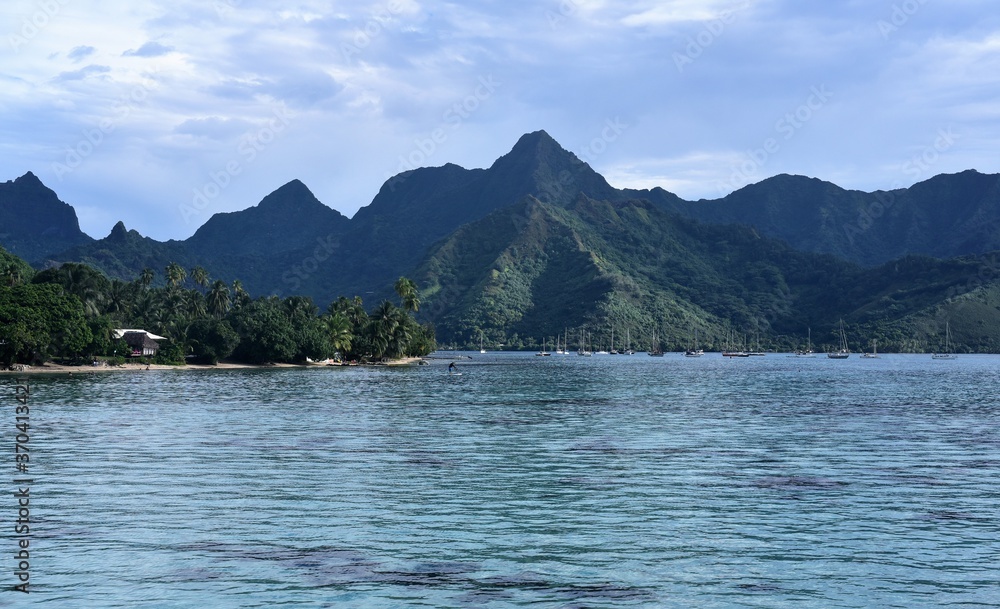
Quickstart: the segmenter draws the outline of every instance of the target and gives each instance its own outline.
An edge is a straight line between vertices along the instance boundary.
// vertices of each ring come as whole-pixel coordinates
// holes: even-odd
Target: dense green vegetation
[[[427,317],[435,323],[442,343],[475,348],[482,333],[489,347],[537,348],[568,331],[573,348],[585,332],[594,346],[609,348],[613,329],[617,348],[622,348],[627,334],[634,349],[650,349],[654,333],[663,349],[680,350],[690,345],[697,330],[701,348],[723,349],[733,342],[782,350],[804,347],[810,328],[814,347],[824,349],[837,345],[839,319],[846,321],[852,349],[867,350],[876,339],[882,351],[931,351],[943,348],[944,323],[950,320],[955,349],[965,351],[994,351],[1000,334],[1000,312],[993,306],[998,262],[990,255],[944,261],[914,255],[870,270],[830,256],[798,252],[782,242],[762,237],[750,227],[704,225],[644,201],[607,202],[581,196],[570,206],[550,205],[531,198],[463,227],[436,247],[416,274],[424,286]]]
[[[0,365],[43,362],[53,358],[75,361],[89,361],[96,356],[119,357],[128,351],[124,341],[113,339],[114,328],[143,329],[168,338],[155,358],[158,363],[215,363],[224,358],[255,364],[274,362],[300,363],[333,358],[370,362],[393,358],[425,355],[435,348],[433,330],[417,323],[411,314],[420,308],[415,284],[403,277],[396,284],[401,306],[384,301],[368,314],[360,298],[336,300],[323,315],[310,298],[301,296],[251,298],[240,282],[211,281],[206,270],[197,266],[189,270],[173,262],[164,267],[165,286],[155,287],[156,272],[146,268],[135,280],[127,282],[109,278],[87,265],[70,263],[33,274],[26,264],[0,249],[0,268],[5,282],[0,288]]]

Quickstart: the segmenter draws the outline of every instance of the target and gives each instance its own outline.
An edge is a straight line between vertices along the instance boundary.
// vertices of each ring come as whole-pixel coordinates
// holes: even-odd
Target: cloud
[[[111,71],[111,67],[100,65],[90,65],[75,71],[62,72],[53,79],[56,82],[62,82],[82,80],[92,75],[105,74]]]
[[[661,0],[646,8],[641,6],[639,11],[630,13],[620,20],[622,24],[631,27],[647,27],[658,26],[695,21],[705,21],[729,14],[736,10],[749,8],[751,2],[745,1],[738,3],[733,0],[674,0],[665,2]]]
[[[252,128],[253,124],[247,121],[239,119],[223,118],[213,116],[208,118],[189,119],[176,126],[174,132],[181,134],[218,140],[230,139],[243,133]]]
[[[166,46],[154,41],[151,41],[144,44],[137,50],[130,49],[124,52],[121,56],[128,57],[156,57],[168,54],[174,50],[174,47]]]
[[[0,69],[0,107],[5,108],[0,166],[14,168],[6,180],[32,169],[68,203],[119,206],[113,216],[156,238],[180,238],[197,227],[182,221],[176,207],[235,156],[244,162],[234,143],[243,133],[260,131],[281,107],[295,114],[285,130],[264,147],[203,214],[246,208],[291,178],[301,178],[323,202],[349,215],[370,202],[384,180],[440,128],[443,135],[421,164],[484,167],[509,150],[521,134],[543,128],[568,149],[581,154],[609,120],[618,117],[631,126],[603,152],[585,159],[617,186],[663,186],[687,198],[720,196],[719,186],[771,137],[782,145],[749,177],[755,181],[783,172],[833,179],[847,188],[885,188],[901,178],[897,167],[950,126],[962,136],[929,171],[997,170],[1000,45],[1000,15],[987,0],[948,2],[859,2],[806,3],[795,0],[563,0],[456,3],[443,0],[299,0],[279,6],[257,0],[136,0],[131,3],[75,0],[17,48],[17,59]],[[107,118],[115,127],[73,173],[57,178],[50,168]],[[835,95],[787,138],[775,123],[808,102],[811,87],[825,85]],[[488,97],[472,99],[482,78],[501,83]],[[84,230],[104,236],[111,228],[92,214]],[[880,20],[896,28],[883,35]]]
[[[93,54],[96,49],[92,46],[76,46],[67,55],[67,57],[75,61],[79,61]]]
[[[211,94],[226,99],[244,101],[254,100],[260,95],[276,100],[280,100],[298,107],[310,106],[331,99],[343,89],[330,75],[318,70],[292,70],[285,74],[276,74],[268,76],[259,75],[238,79],[228,79],[218,84],[211,85],[207,89]]]

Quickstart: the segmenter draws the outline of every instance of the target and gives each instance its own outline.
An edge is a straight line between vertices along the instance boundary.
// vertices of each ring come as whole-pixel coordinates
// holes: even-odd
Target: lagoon
[[[1000,605],[997,559],[1000,555],[1000,396],[1000,356],[965,356],[937,362],[928,355],[884,355],[876,360],[797,359],[778,354],[732,361],[711,353],[695,360],[678,354],[533,357],[530,353],[436,353],[429,366],[258,370],[162,371],[31,377],[31,595],[8,592],[0,605],[71,607],[891,607]],[[7,579],[13,585],[14,539],[7,535]],[[9,500],[0,517],[9,531],[17,512]],[[8,383],[8,434],[13,430],[13,378]],[[453,360],[463,375],[447,374]]]

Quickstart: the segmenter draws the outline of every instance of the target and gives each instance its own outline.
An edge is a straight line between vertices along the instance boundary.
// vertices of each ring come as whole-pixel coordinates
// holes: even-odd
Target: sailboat
[[[738,350],[734,348],[734,341],[732,332],[730,332],[728,337],[727,344],[727,348],[723,351],[722,356],[731,358],[735,357],[749,357],[748,353],[742,349]]]
[[[935,353],[932,355],[932,359],[949,360],[957,359],[957,356],[951,352],[950,341],[950,324],[946,321],[946,340],[945,351],[941,353]]]
[[[587,348],[586,333],[582,331],[581,336],[581,341],[580,346],[578,352],[577,351],[578,356],[590,357],[594,354],[589,350]]]
[[[659,341],[657,340],[657,336],[654,330],[651,349],[647,354],[654,357],[663,357],[664,353],[660,347]]]
[[[535,354],[537,356],[551,356],[551,353],[547,352],[545,349],[546,342],[543,339],[543,347],[541,351]]]
[[[628,355],[633,355],[634,351],[631,349],[630,342],[630,332],[628,328],[626,330],[626,338],[625,349],[621,354]]]
[[[850,352],[847,346],[846,335],[844,329],[843,319],[840,319],[840,350],[833,352],[828,352],[827,357],[831,359],[845,359],[849,358]]]
[[[703,355],[704,351],[698,348],[697,329],[695,327],[694,334],[694,339],[692,347],[685,352],[685,357],[699,357]]]
[[[481,332],[480,348],[479,352],[481,353],[479,354],[486,354],[487,352],[484,347],[483,341],[484,341],[483,333]]]
[[[594,351],[594,354],[597,355],[605,355],[609,354],[609,352],[603,349],[599,349],[596,351]]]
[[[805,350],[798,350],[794,352],[794,357],[807,358],[811,358],[815,357],[815,355],[811,348],[811,328],[807,328],[807,345]]]
[[[759,330],[756,334],[756,349],[749,352],[748,353],[749,356],[765,356],[766,352],[761,349],[760,345],[759,334]]]
[[[873,338],[872,342],[873,350],[871,353],[863,353],[861,357],[867,359],[871,359],[878,358],[877,349],[877,340]]]
[[[619,351],[615,348],[614,337],[614,328],[612,325],[611,336],[611,342],[609,354],[615,355],[619,354]]]

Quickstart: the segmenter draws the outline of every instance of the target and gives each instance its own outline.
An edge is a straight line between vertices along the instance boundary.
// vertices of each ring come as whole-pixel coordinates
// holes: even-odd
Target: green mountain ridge
[[[851,325],[857,349],[868,348],[873,338],[887,350],[934,350],[944,304],[969,290],[993,290],[978,284],[977,278],[995,264],[995,256],[944,261],[914,256],[872,270],[825,255],[797,252],[778,240],[761,237],[749,227],[704,225],[644,201],[607,202],[581,197],[571,207],[558,207],[530,198],[462,228],[435,248],[417,273],[429,319],[437,325],[441,342],[475,346],[481,333],[490,345],[539,346],[570,329],[571,343],[587,331],[596,344],[609,347],[612,327],[617,329],[616,347],[623,348],[626,329],[636,347],[651,348],[654,333],[664,347],[678,351],[689,345],[697,328],[702,347],[723,349],[729,336],[763,335],[768,346],[789,351],[799,346],[809,326],[820,345],[842,317]],[[993,348],[997,332],[963,334],[965,349]],[[975,304],[981,319],[989,309]]]
[[[31,174],[0,186],[0,212],[12,217],[41,199],[62,214],[63,241],[48,239],[52,227],[18,222],[15,244],[39,268],[70,261],[86,262],[116,278],[133,279],[147,266],[160,274],[168,262],[205,267],[214,279],[240,280],[251,294],[307,295],[324,304],[341,295],[361,295],[368,303],[392,295],[391,283],[401,275],[417,277],[426,299],[422,316],[435,322],[443,339],[477,345],[480,328],[492,340],[531,344],[566,329],[588,327],[599,337],[616,323],[642,334],[656,334],[675,347],[688,343],[695,327],[708,345],[718,345],[726,336],[762,333],[793,347],[809,326],[819,343],[843,316],[860,334],[903,349],[931,349],[944,313],[957,301],[973,303],[961,308],[976,324],[955,320],[953,331],[970,349],[987,348],[997,322],[985,314],[993,294],[988,279],[996,275],[985,255],[1000,248],[1000,177],[971,171],[937,176],[906,189],[871,193],[847,190],[817,179],[781,174],[716,200],[688,202],[662,189],[617,189],[542,130],[522,136],[511,150],[486,169],[467,169],[451,164],[407,171],[387,181],[372,202],[349,219],[319,202],[304,184],[294,179],[246,210],[214,215],[188,240],[157,242],[117,224],[108,237],[96,241],[80,233],[74,212]],[[48,251],[69,241],[60,253]],[[0,245],[12,240],[9,229]]]
[[[942,258],[1000,250],[1000,176],[968,170],[957,174],[936,176],[907,188],[869,193],[847,190],[815,178],[782,174],[745,187],[722,199],[694,202],[671,199],[662,202],[669,207],[702,221],[717,224],[745,224],[753,226],[764,234],[784,240],[799,250],[827,253],[868,266],[874,266],[910,254],[920,254]]]

